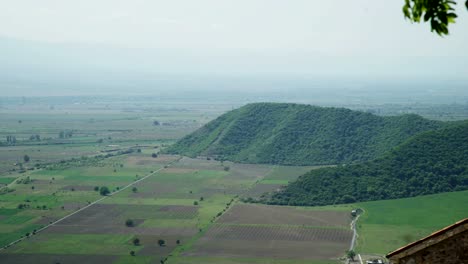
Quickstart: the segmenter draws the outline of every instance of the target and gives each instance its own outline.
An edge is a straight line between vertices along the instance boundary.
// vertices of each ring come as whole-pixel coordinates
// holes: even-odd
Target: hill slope
[[[216,156],[220,158],[238,162],[251,163],[264,163],[290,165],[314,165],[337,164],[371,160],[379,156],[412,136],[421,132],[441,127],[443,123],[428,120],[416,115],[406,115],[391,117],[382,117],[367,113],[341,108],[328,108],[295,104],[265,103],[254,103],[229,112],[212,121],[198,130],[182,139],[166,151],[170,153],[191,156]]]
[[[361,164],[314,170],[300,177],[281,191],[275,194],[264,202],[272,204],[307,205],[319,205],[399,198],[453,191],[468,189],[468,121],[463,123],[438,130],[423,133],[412,138],[378,159]]]

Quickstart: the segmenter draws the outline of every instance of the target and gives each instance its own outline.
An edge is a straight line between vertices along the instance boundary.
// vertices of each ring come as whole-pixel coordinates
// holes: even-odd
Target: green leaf
[[[457,18],[457,15],[454,13],[449,13],[448,15],[447,13],[447,18],[449,23],[455,23],[455,18]]]
[[[411,19],[411,13],[409,12],[409,8],[406,4],[403,8],[403,12],[405,17],[409,19]]]
[[[426,12],[424,16],[424,22],[426,22],[430,20],[431,18],[431,13],[427,12]]]
[[[441,13],[439,16],[439,18],[441,22],[442,25],[447,25],[448,23],[448,19],[446,14],[445,13]]]

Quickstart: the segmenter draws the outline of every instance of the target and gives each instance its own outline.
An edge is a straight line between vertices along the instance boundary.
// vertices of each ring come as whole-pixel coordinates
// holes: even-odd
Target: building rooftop
[[[409,255],[410,254],[438,243],[446,238],[451,237],[455,235],[468,229],[468,218],[466,218],[440,230],[435,232],[430,235],[419,240],[409,244],[394,251],[387,254],[385,257],[390,258],[399,254]]]

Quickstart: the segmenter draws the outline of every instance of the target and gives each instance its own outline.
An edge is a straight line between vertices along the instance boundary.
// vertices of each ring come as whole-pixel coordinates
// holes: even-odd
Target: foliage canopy
[[[301,176],[297,181],[290,184],[281,191],[275,194],[264,202],[271,204],[294,205],[321,205],[401,198],[445,192],[467,190],[468,186],[468,121],[442,129],[423,133],[414,137],[376,160],[360,164],[315,170]]]
[[[403,7],[403,12],[405,17],[413,22],[420,23],[422,19],[425,22],[429,22],[431,27],[431,31],[435,31],[438,35],[449,35],[448,25],[455,22],[457,16],[455,12],[455,8],[456,2],[452,0],[405,0],[405,3]],[[465,5],[468,10],[468,0],[466,0]]]
[[[421,132],[442,127],[444,123],[428,120],[416,115],[406,115],[390,117],[382,117],[368,113],[341,108],[331,108],[297,104],[273,103],[254,103],[229,112],[212,121],[193,133],[187,136],[168,148],[167,152],[189,156],[211,156],[221,160],[227,160],[246,163],[263,163],[289,165],[326,165],[359,162],[371,160],[381,155],[410,137]]]

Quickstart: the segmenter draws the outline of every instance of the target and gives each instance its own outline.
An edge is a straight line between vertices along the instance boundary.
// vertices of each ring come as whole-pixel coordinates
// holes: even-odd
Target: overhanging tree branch
[[[431,29],[432,33],[434,31],[441,36],[450,34],[448,28],[451,23],[455,23],[457,16],[455,12],[455,8],[456,2],[452,0],[405,0],[405,3],[403,7],[403,12],[405,17],[413,22],[420,23],[422,19],[425,22],[430,22]],[[468,0],[466,0],[465,4],[468,10]]]

